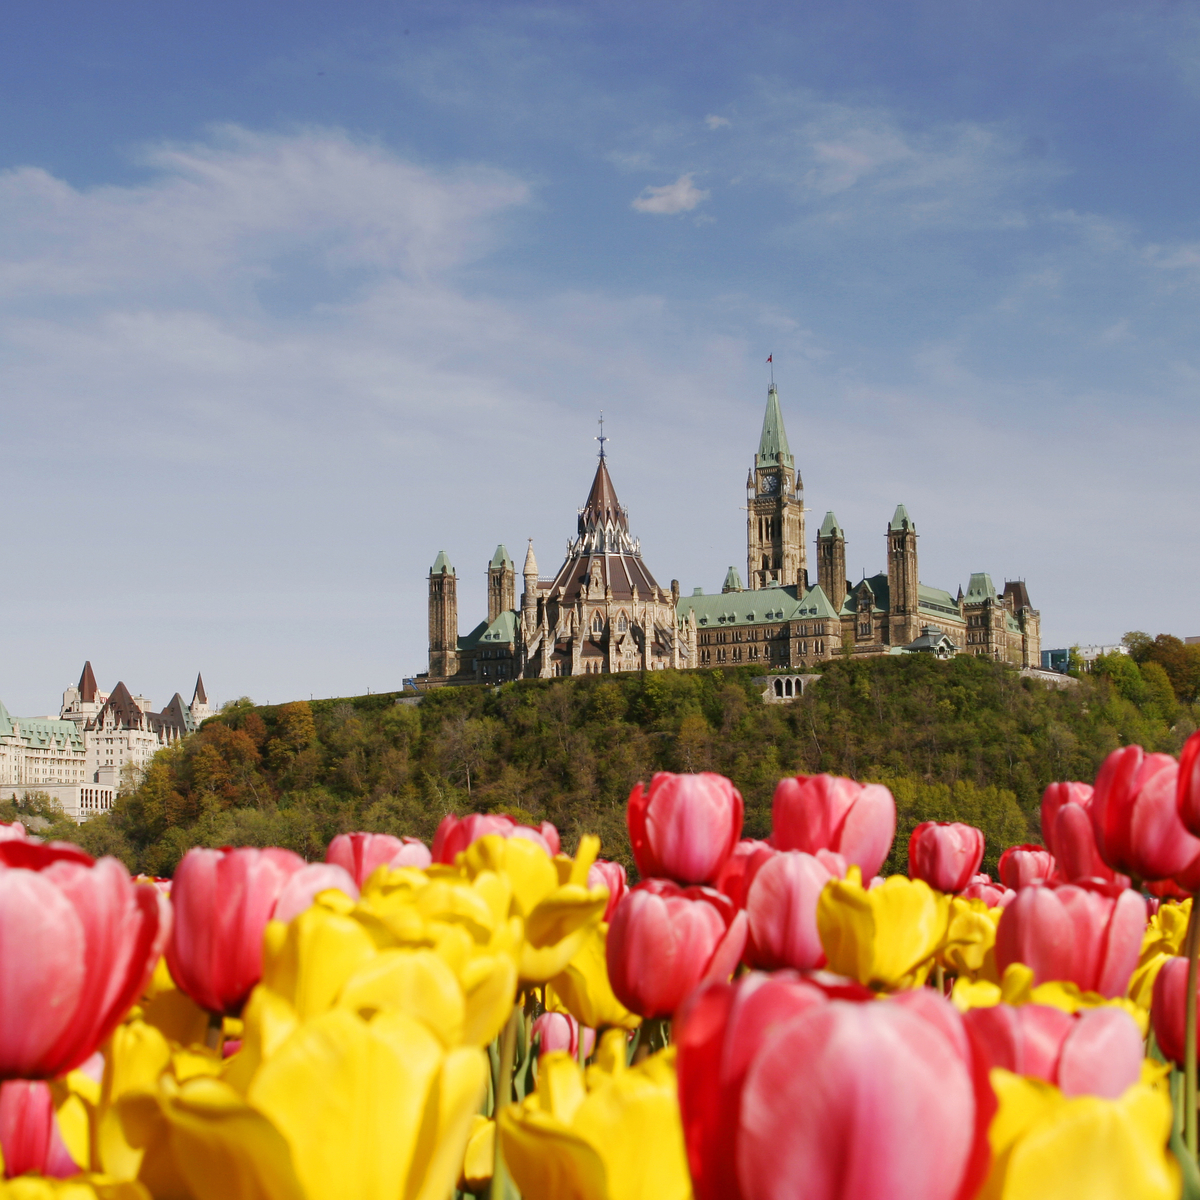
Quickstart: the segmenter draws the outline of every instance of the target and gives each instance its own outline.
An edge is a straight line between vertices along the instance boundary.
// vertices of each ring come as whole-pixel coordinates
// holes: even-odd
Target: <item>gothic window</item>
[[[598,610],[594,615],[592,622],[592,630],[593,634],[598,635],[602,634],[603,630],[603,618]]]
[[[620,615],[618,622],[618,631],[623,633],[627,631],[628,627],[628,622],[623,611]]]

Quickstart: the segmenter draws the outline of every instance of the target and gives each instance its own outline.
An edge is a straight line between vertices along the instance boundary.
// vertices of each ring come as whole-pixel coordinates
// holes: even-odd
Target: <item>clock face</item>
[[[777,490],[779,481],[776,475],[770,474],[761,476],[759,482],[759,489],[762,494],[772,494]]]

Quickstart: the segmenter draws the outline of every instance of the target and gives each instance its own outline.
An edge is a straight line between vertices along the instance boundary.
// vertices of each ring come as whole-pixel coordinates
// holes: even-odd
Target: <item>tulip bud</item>
[[[627,809],[627,822],[634,857],[642,877],[669,878],[684,885],[709,883],[716,878],[740,836],[743,819],[743,799],[727,778],[713,773],[678,775],[661,772],[655,774],[648,789],[639,781],[630,794]]]
[[[750,965],[768,970],[789,967],[804,970],[822,967],[827,962],[817,926],[817,903],[824,885],[834,876],[818,858],[800,851],[775,852],[757,871],[749,888],[746,906],[749,924],[745,958]]]
[[[482,837],[492,834],[507,838],[514,837],[524,838],[537,844],[551,856],[557,855],[561,849],[560,839],[556,828],[550,822],[543,822],[537,829],[519,824],[507,814],[483,814],[473,813],[461,819],[453,814],[447,814],[440,823],[433,839],[432,862],[451,864],[460,853]]]
[[[627,874],[623,865],[609,860],[599,859],[589,868],[587,882],[588,889],[603,886],[609,890],[609,899],[602,920],[608,923],[616,906],[628,891]]]
[[[908,850],[909,858],[909,877],[923,880],[937,890],[949,893],[958,893],[968,886],[981,863],[985,846],[983,832],[972,826],[958,823],[929,821],[917,825],[910,837]]]
[[[1005,887],[1017,891],[1036,883],[1049,883],[1057,878],[1056,864],[1053,855],[1042,847],[1030,843],[1007,848],[1000,857],[998,864],[998,874]]]
[[[1191,834],[1200,836],[1200,730],[1190,736],[1185,744],[1180,757],[1177,787],[1177,808],[1182,822]]]
[[[847,863],[858,865],[865,880],[878,873],[890,850],[895,831],[895,802],[888,788],[875,784],[861,785],[849,779],[822,774],[781,780],[775,790],[772,807],[772,844],[779,850],[801,850],[814,855],[823,848],[843,855]]]
[[[1185,1036],[1188,961],[1186,956],[1174,956],[1167,959],[1160,968],[1154,983],[1151,1006],[1151,1023],[1159,1049],[1165,1057],[1182,1069],[1186,1065]],[[1200,1061],[1200,1048],[1198,1048],[1198,1061]]]
[[[707,978],[727,980],[743,954],[748,920],[726,897],[711,889],[698,887],[682,889],[669,880],[647,880],[630,891],[615,910],[607,937],[606,958],[613,993],[626,1008],[646,1018],[670,1016],[690,991]]]
[[[326,863],[335,864],[345,869],[359,889],[377,868],[384,865],[392,867],[406,866],[425,867],[431,864],[432,858],[429,850],[420,839],[409,837],[401,838],[386,834],[358,832],[338,835],[330,843],[325,858]]]
[[[975,899],[983,901],[989,908],[1004,907],[1008,905],[1016,895],[1015,891],[1002,885],[993,883],[985,877],[983,881],[974,880],[965,888],[961,894],[964,899]]]
[[[777,852],[768,842],[752,839],[743,839],[737,842],[717,877],[713,887],[732,900],[738,908],[745,908],[749,888],[758,869]]]
[[[532,1024],[531,1037],[537,1040],[539,1056],[554,1051],[565,1051],[574,1058],[579,1057],[579,1038],[581,1027],[583,1036],[584,1058],[590,1057],[595,1046],[596,1030],[581,1026],[572,1015],[558,1012],[544,1012]]]
[[[1129,877],[1115,873],[1102,859],[1097,846],[1091,819],[1091,810],[1094,791],[1089,784],[1078,782],[1055,782],[1045,789],[1041,804],[1041,827],[1043,841],[1053,856],[1059,873],[1066,882],[1073,882],[1085,879],[1097,879],[1129,886]]]
[[[10,1179],[30,1173],[53,1178],[65,1179],[79,1173],[81,1167],[74,1162],[63,1141],[56,1117],[53,1098],[48,1084],[42,1081],[9,1080],[0,1085],[0,1147],[5,1177]]]

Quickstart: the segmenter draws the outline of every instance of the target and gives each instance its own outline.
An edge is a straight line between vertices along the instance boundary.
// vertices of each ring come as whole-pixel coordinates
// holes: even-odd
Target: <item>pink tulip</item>
[[[1185,744],[1180,757],[1177,787],[1177,809],[1183,824],[1191,834],[1200,836],[1200,730],[1190,736]]]
[[[745,908],[748,892],[755,875],[761,866],[777,852],[768,842],[752,839],[742,839],[735,844],[729,857],[725,862],[713,885],[719,891],[730,898],[738,908]]]
[[[1045,848],[1032,844],[1023,844],[1007,848],[1001,855],[998,864],[998,875],[1004,886],[1015,891],[1039,883],[1055,882],[1058,878],[1056,864],[1052,854]]]
[[[0,1079],[57,1077],[84,1063],[107,1038],[145,988],[170,932],[170,905],[155,889],[134,884],[121,862],[108,857],[95,861],[76,847],[11,839],[0,843],[0,1047]]]
[[[1200,867],[1200,841],[1186,830],[1181,820],[1177,801],[1178,763],[1170,755],[1145,753],[1140,746],[1131,745],[1112,752],[1106,759],[1097,778],[1090,811],[1099,854],[1112,869],[1138,880],[1159,880],[1174,876],[1180,883],[1185,872]]]
[[[49,1085],[43,1081],[9,1080],[0,1085],[0,1149],[3,1153],[4,1177],[10,1179],[32,1172],[48,1177],[63,1179],[79,1174],[80,1168],[71,1157],[62,1139],[55,1113],[54,1102]]]
[[[330,843],[325,858],[326,863],[335,864],[345,869],[359,889],[379,866],[393,867],[406,866],[427,867],[432,861],[431,853],[420,839],[408,837],[401,838],[386,834],[358,832],[338,835]]]
[[[781,850],[801,850],[813,855],[822,848],[841,854],[848,863],[858,865],[865,880],[877,875],[889,852],[895,833],[895,802],[888,788],[875,784],[861,785],[849,779],[822,774],[781,780],[775,789],[772,812],[772,845]]]
[[[982,900],[989,908],[1006,907],[1016,895],[1015,891],[1000,884],[993,883],[987,875],[976,875],[961,894],[963,898]]]
[[[359,899],[359,889],[354,880],[344,868],[332,862],[308,864],[292,874],[285,884],[276,903],[272,919],[286,923],[310,907],[319,893],[329,890],[340,890],[352,900]]]
[[[560,1012],[544,1012],[532,1024],[531,1037],[539,1043],[539,1057],[552,1051],[564,1051],[578,1059],[580,1026],[574,1017]],[[596,1030],[583,1026],[583,1054],[585,1059],[593,1053],[596,1037]]]
[[[1164,962],[1155,980],[1151,1006],[1151,1023],[1158,1046],[1164,1056],[1182,1069],[1185,1065],[1185,1029],[1188,961],[1186,956],[1174,956]]]
[[[1144,1050],[1140,1030],[1130,1014],[1118,1008],[1096,1008],[1072,1015],[1055,1008],[1031,1003],[1017,1007],[1000,1004],[971,1010],[964,1015],[964,1025],[990,1068],[1001,1067],[1017,1074],[1036,1077],[1056,1085],[1068,1096],[1095,1095],[1114,1100],[1140,1079]]]
[[[983,832],[972,826],[960,823],[928,821],[915,826],[909,841],[909,878],[922,880],[938,891],[949,893],[958,893],[968,886],[981,863],[985,846]]]
[[[716,890],[700,887],[682,889],[671,881],[656,879],[637,884],[614,910],[607,938],[607,962],[611,988],[624,1006],[646,1018],[670,1016],[690,991],[705,979],[727,980],[743,955],[747,931],[747,916]]]
[[[628,891],[627,874],[623,865],[608,860],[598,859],[589,869],[587,884],[589,888],[603,886],[609,890],[609,898],[603,918],[605,922],[611,921],[612,914],[616,906]]]
[[[259,849],[246,847],[216,850],[195,848],[188,851],[175,872],[172,899],[176,919],[166,954],[171,974],[178,986],[199,1005],[213,1013],[237,1016],[262,972],[262,947],[264,930],[289,879],[306,865],[298,855],[280,848]]]
[[[1041,826],[1043,840],[1057,863],[1060,875],[1065,881],[1072,882],[1085,879],[1097,879],[1129,886],[1129,877],[1115,873],[1101,858],[1096,842],[1091,819],[1093,788],[1082,782],[1055,782],[1045,789],[1041,804]]]
[[[743,1200],[736,1172],[736,1143],[742,1092],[747,1070],[761,1045],[780,1027],[810,1007],[827,1003],[824,991],[791,972],[783,971],[770,975],[755,972],[743,976],[734,983],[713,982],[700,987],[682,1004],[672,1028],[672,1044],[677,1047],[678,1094],[695,1200]]]
[[[736,1148],[737,1173],[743,1200],[791,1200],[798,1195],[833,1200],[951,1200],[974,1195],[990,1161],[986,1132],[994,1102],[984,1077],[974,1068],[971,1048],[956,1010],[925,988],[902,998],[870,1003],[833,1002],[813,1005],[777,1028],[760,1046],[747,1071],[741,1099]]]
[[[745,955],[749,965],[769,970],[786,967],[804,970],[825,966],[826,959],[817,928],[817,902],[826,883],[834,876],[816,857],[800,851],[776,852],[761,866],[750,885],[746,904],[749,926]]]
[[[507,838],[512,837],[524,838],[540,846],[551,856],[557,855],[561,848],[558,831],[550,822],[542,822],[538,829],[519,824],[507,814],[483,814],[473,813],[461,819],[450,813],[440,823],[434,837],[432,851],[432,862],[451,864],[459,854],[480,838],[492,834]]]
[[[25,827],[20,821],[9,823],[0,823],[0,841],[15,840],[23,840],[27,837]]]
[[[661,772],[654,774],[648,789],[639,781],[630,794],[627,807],[627,821],[633,854],[642,877],[669,878],[685,885],[709,883],[715,879],[738,841],[743,823],[743,799],[727,778],[711,773],[677,775]]]
[[[1075,982],[1082,990],[1096,992],[1110,999],[1125,995],[1139,955],[1146,918],[1146,903],[1136,892],[1111,885],[1032,885],[1022,889],[1005,909],[997,929],[995,952],[998,969],[1003,972],[1011,962],[1022,962],[1034,972],[1034,985],[1054,980]]]

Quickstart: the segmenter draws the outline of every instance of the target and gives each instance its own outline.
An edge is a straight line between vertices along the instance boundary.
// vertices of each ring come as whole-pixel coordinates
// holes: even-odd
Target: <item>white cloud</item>
[[[710,195],[709,191],[698,189],[693,182],[693,176],[689,173],[680,176],[674,183],[657,187],[648,187],[630,203],[636,211],[655,214],[675,214],[692,210]]]
[[[718,115],[708,114],[704,119],[707,128],[714,131],[724,127],[728,127],[732,124],[729,119]]]

